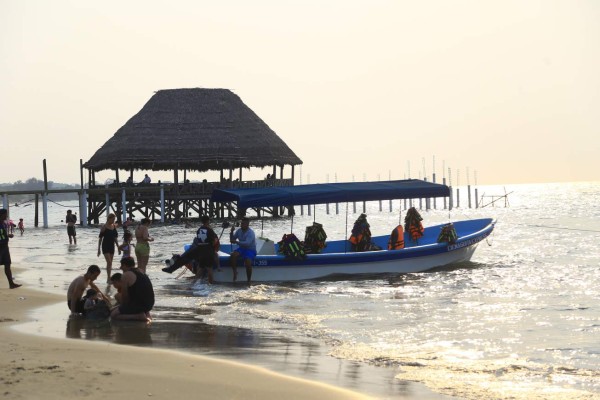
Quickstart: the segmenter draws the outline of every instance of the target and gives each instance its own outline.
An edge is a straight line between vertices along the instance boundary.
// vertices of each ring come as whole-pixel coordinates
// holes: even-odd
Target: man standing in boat
[[[237,259],[241,256],[243,262],[246,268],[247,281],[250,285],[252,273],[252,265],[256,256],[256,244],[255,233],[249,226],[249,219],[245,216],[241,221],[241,226],[235,233],[233,225],[230,232],[230,240],[231,244],[237,244],[239,247],[231,253],[230,262],[233,272],[233,281],[237,281]]]

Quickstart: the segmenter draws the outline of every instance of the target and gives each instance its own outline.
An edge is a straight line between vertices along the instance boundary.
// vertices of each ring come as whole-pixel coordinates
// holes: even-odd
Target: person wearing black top
[[[124,257],[121,261],[121,268],[123,272],[121,279],[121,305],[113,309],[111,313],[111,318],[118,320],[141,320],[151,322],[151,317],[150,312],[155,304],[155,297],[152,284],[148,276],[143,273],[136,268],[135,260],[131,257]]]
[[[11,260],[9,248],[8,244],[9,238],[13,238],[13,234],[9,232],[8,226],[6,222],[8,215],[8,211],[5,209],[0,209],[0,265],[4,265],[4,269],[6,277],[7,277],[10,289],[14,289],[21,286],[20,284],[16,284],[13,280],[11,268]]]

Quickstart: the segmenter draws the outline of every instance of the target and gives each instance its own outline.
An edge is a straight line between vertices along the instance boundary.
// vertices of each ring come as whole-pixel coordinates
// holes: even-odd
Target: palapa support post
[[[83,162],[81,158],[80,161],[80,187],[82,191],[84,188],[84,183],[83,166]]]
[[[127,203],[126,189],[124,188],[122,188],[121,197],[122,219],[122,223],[125,223],[127,220]]]
[[[164,184],[161,183],[160,190],[160,197],[161,217],[161,222],[164,223],[165,221],[165,201]]]
[[[106,218],[108,218],[108,216],[110,213],[110,196],[108,190],[105,193],[105,200],[106,208],[105,206],[106,212]]]
[[[8,196],[6,193],[4,194],[3,195],[3,208],[8,210],[9,209]]]
[[[87,205],[87,192],[86,190],[82,190],[80,196],[80,222],[81,226],[85,227],[88,226]]]

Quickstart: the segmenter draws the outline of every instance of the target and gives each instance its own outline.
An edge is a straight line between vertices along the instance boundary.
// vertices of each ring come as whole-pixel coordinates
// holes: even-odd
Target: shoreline
[[[189,353],[173,348],[141,347],[139,343],[115,343],[102,339],[87,340],[58,337],[42,333],[43,319],[36,318],[36,314],[65,307],[63,295],[24,286],[17,289],[0,288],[0,351],[8,356],[0,362],[1,381],[5,386],[4,399],[23,399],[38,398],[42,391],[46,398],[81,395],[94,399],[109,395],[117,399],[132,399],[153,396],[192,395],[199,399],[230,398],[254,398],[273,400],[286,396],[291,399],[369,399],[382,398],[455,399],[432,391],[421,383],[395,380],[402,392],[382,396],[364,393],[362,385],[348,389],[322,379],[304,378],[285,371],[278,374],[267,356],[261,366],[258,361],[262,356],[251,350],[224,355]],[[198,393],[205,385],[212,389],[205,393]],[[338,368],[339,360],[326,356]],[[45,316],[60,319],[54,311]],[[13,268],[13,273],[18,274],[19,269]],[[382,367],[366,366],[375,369]],[[232,377],[236,377],[234,386]]]
[[[16,289],[0,288],[0,351],[5,355],[0,363],[4,399],[28,399],[84,396],[91,399],[111,398],[122,399],[175,396],[193,396],[200,399],[237,398],[278,399],[284,397],[292,399],[367,399],[372,398],[359,393],[325,384],[282,375],[262,368],[220,359],[169,350],[118,345],[100,341],[91,342],[41,336],[19,332],[13,326],[32,320],[30,315],[33,310],[61,300],[61,296],[23,287]]]

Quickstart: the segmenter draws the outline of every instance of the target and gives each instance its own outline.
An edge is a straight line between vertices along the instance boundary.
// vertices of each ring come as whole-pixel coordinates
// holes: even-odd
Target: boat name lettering
[[[471,239],[458,243],[451,245],[448,246],[448,251],[452,251],[465,247],[475,244],[486,238],[489,234],[489,232],[486,233]]]

